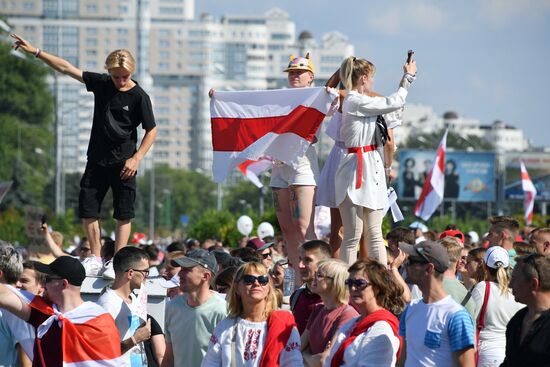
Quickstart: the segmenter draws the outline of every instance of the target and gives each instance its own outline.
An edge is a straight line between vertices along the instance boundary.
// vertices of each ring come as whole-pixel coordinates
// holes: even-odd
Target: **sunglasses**
[[[272,257],[272,253],[271,251],[267,253],[262,253],[261,255],[263,259],[267,259],[268,257]]]
[[[83,252],[87,252],[91,250],[90,248],[82,247],[78,249]]]
[[[349,278],[345,280],[345,285],[351,290],[352,287],[355,287],[356,289],[361,291],[367,288],[370,284],[367,280],[363,279],[353,279]]]
[[[44,279],[44,282],[47,283],[57,280],[61,280],[64,278],[59,277],[46,275]]]
[[[263,275],[257,276],[246,274],[247,275],[243,275],[242,280],[246,285],[251,285],[255,283],[256,281],[262,286],[266,286],[269,282],[269,278],[267,275]]]

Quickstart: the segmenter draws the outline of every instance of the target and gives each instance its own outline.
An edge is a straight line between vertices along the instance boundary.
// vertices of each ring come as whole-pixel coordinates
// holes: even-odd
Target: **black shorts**
[[[114,218],[120,220],[126,220],[134,218],[134,206],[136,195],[136,176],[123,181],[120,176],[124,164],[109,167],[105,167],[92,163],[88,162],[84,173],[80,182],[79,205],[79,218],[99,218],[102,203],[109,188],[111,188],[113,196]]]

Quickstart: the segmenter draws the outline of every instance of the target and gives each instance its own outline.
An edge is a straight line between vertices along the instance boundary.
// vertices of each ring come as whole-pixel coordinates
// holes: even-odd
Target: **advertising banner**
[[[495,200],[495,154],[491,152],[477,152],[447,151],[445,162],[445,179],[444,200],[456,200],[462,202],[491,202]],[[424,182],[433,162],[435,151],[419,150],[400,150],[399,155],[398,197],[402,199],[418,199]]]
[[[523,161],[531,179],[537,191],[536,200],[550,201],[550,153],[542,152],[514,152],[505,154],[505,199],[512,199],[523,200],[524,196],[521,182],[520,161]]]

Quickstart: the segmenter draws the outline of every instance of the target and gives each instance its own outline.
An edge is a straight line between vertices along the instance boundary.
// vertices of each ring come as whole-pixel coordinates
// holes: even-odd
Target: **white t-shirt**
[[[479,361],[478,366],[499,366],[503,361],[505,356],[506,338],[505,334],[507,325],[510,319],[514,316],[516,312],[525,307],[523,304],[516,302],[510,290],[504,295],[501,294],[498,284],[494,282],[490,282],[490,291],[484,321],[484,328],[480,331],[479,342]],[[472,292],[472,297],[476,303],[475,315],[478,320],[485,295],[485,282],[479,282],[474,288]]]
[[[114,320],[122,341],[130,338],[141,325],[144,321],[132,312],[132,304],[127,304],[115,291],[108,287],[98,300],[98,304],[102,306],[106,311],[110,313]],[[147,359],[143,343],[140,343],[126,352],[122,357],[122,366],[127,367],[147,367]],[[134,295],[132,293],[131,298],[133,302],[136,302]]]
[[[453,353],[475,346],[474,322],[466,309],[457,303],[449,295],[436,302],[427,304],[421,299],[412,300],[401,316],[399,328],[399,334],[406,338],[406,367],[421,366],[428,366],[449,367],[454,366]]]
[[[238,317],[236,325],[235,318],[227,318],[219,322],[211,337],[207,353],[202,363],[201,367],[218,367],[223,366],[254,367],[259,366],[267,336],[267,321],[261,322],[252,322]],[[300,349],[300,336],[298,330],[294,328],[286,344],[279,357],[280,366],[303,366],[303,361]],[[235,354],[236,360],[234,365],[231,360],[232,350],[232,337],[236,326],[237,330],[235,337]]]
[[[396,355],[399,348],[399,339],[395,335],[389,324],[385,321],[378,321],[371,326],[365,333],[358,335],[350,345],[345,349],[343,366],[365,366],[382,367],[395,366],[396,362]],[[345,324],[338,332],[336,340],[324,365],[326,367],[330,367],[332,359],[334,355],[344,340],[348,337],[360,316],[358,316]]]

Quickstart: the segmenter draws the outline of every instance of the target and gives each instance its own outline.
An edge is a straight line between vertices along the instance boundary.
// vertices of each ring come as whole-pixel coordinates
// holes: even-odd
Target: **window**
[[[86,4],[85,8],[87,13],[97,13],[98,11],[97,5],[95,4]]]
[[[274,40],[289,40],[291,39],[291,35],[290,34],[278,33],[274,33],[272,34],[271,35],[271,39]]]

